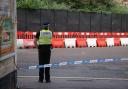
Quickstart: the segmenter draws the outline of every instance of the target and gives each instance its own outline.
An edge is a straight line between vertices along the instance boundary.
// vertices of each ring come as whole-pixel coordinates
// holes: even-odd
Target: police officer
[[[39,58],[39,65],[49,64],[50,63],[51,51],[51,45],[52,33],[49,29],[49,25],[50,25],[48,22],[43,24],[43,29],[41,31],[37,32],[35,40],[35,44],[38,48]],[[44,78],[45,76],[46,83],[50,83],[51,82],[50,77],[50,67],[45,67],[47,68],[40,68],[39,71],[39,82],[42,83],[43,83]]]

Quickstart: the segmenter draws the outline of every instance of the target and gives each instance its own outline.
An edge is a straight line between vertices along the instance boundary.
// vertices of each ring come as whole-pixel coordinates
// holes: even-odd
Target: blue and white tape
[[[72,61],[68,61],[57,63],[50,64],[40,65],[36,65],[30,66],[26,69],[36,69],[48,67],[57,68],[62,66],[71,65],[85,64],[89,64],[100,63],[115,62],[116,62],[120,61],[118,62],[123,61],[128,61],[128,58],[112,57],[114,58],[104,59],[106,58],[92,59],[85,59],[78,61],[74,61],[70,60]]]

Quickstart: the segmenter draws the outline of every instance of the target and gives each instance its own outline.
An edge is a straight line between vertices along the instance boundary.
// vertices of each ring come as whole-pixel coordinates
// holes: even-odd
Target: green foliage
[[[55,2],[48,0],[17,0],[17,8],[25,8],[38,9],[68,9],[71,8],[64,3],[57,4],[59,3]]]
[[[111,12],[116,13],[127,13],[128,15],[128,7],[126,6],[118,6],[120,5],[116,6],[118,5],[114,6],[115,7],[111,8]]]
[[[81,8],[79,8],[85,10],[83,11],[95,12],[108,11],[114,6],[114,2],[113,4],[112,0],[79,0],[79,5],[81,5]],[[77,3],[78,5],[78,2]],[[75,6],[75,5],[74,4],[74,6]]]
[[[63,2],[71,6],[71,9],[78,9],[86,7],[84,6],[98,7],[99,5],[103,6],[108,7],[108,8],[113,6],[113,0],[53,0],[56,1],[59,3],[62,3]]]
[[[128,7],[120,6],[118,4],[118,6],[113,3],[113,0],[17,0],[17,8],[25,8],[40,9],[63,9],[74,10],[88,12],[107,12],[122,13],[127,13],[128,11]]]

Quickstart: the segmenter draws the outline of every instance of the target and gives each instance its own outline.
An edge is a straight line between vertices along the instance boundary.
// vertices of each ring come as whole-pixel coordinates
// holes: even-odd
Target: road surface
[[[128,89],[128,61],[124,61],[120,62],[100,63],[95,64],[69,65],[51,69],[51,78],[52,82],[50,84],[44,83],[38,83],[38,71],[37,69],[33,70],[24,69],[18,70],[18,84],[20,88],[21,89]],[[52,50],[51,61],[51,63],[57,63],[65,61],[73,60],[76,61],[88,58],[96,59],[97,58],[111,58],[116,56],[117,57],[127,57],[128,59],[128,48],[126,47],[110,47],[106,48],[69,48],[71,49],[65,48],[57,48]],[[27,66],[34,65],[38,64],[38,53],[37,49],[19,49],[17,50],[18,56],[17,54],[18,60],[17,58],[18,64],[18,66],[21,67]]]

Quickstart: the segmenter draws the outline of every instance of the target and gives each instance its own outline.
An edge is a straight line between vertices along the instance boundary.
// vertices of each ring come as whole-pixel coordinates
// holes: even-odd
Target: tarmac
[[[70,78],[67,77],[67,78],[62,77],[64,78],[59,77],[57,78],[54,77],[50,79],[52,79],[52,82],[50,83],[38,83],[38,77],[29,77],[25,78],[25,77],[23,78],[19,78],[20,89],[128,89],[128,79],[122,79],[118,78],[120,79],[105,78],[101,79],[103,78],[100,79],[100,78],[95,79],[97,78],[77,78],[73,77],[75,78],[71,77],[73,78],[68,77]]]
[[[80,65],[69,65],[58,68],[55,68],[51,69],[51,83],[45,83],[45,80],[43,83],[39,83],[38,80],[38,70],[28,70],[26,69],[18,70],[18,76],[17,81],[18,79],[18,85],[20,89],[128,89],[128,61],[123,61],[121,62],[117,62],[103,63]],[[94,59],[98,57],[110,58],[114,56],[125,57],[127,57],[127,53],[128,53],[127,47],[112,47],[108,48],[77,48],[71,49],[73,48],[67,49],[54,49],[52,50],[51,63],[62,62],[62,61],[73,60],[81,60],[81,59],[86,57],[90,57]],[[21,67],[30,65],[34,65],[38,63],[38,54],[36,49],[19,49],[17,50],[18,54],[18,66]]]

